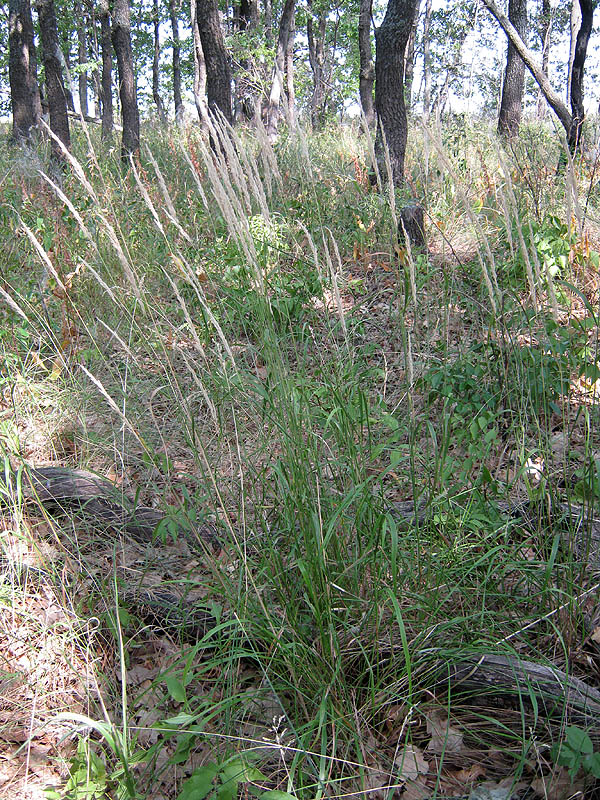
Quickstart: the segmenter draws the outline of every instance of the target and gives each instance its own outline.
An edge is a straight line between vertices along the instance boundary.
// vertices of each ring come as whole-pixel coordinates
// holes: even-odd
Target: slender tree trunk
[[[12,136],[14,140],[20,142],[28,139],[39,123],[41,116],[41,105],[37,77],[36,55],[33,43],[33,25],[29,0],[10,0],[9,7],[9,78],[11,94],[12,116]]]
[[[153,39],[154,43],[153,58],[152,77],[153,99],[157,108],[159,118],[162,123],[166,122],[166,117],[164,108],[160,94],[160,34],[160,26],[159,5],[158,0],[153,0]]]
[[[312,0],[307,0],[307,33],[309,60],[313,75],[313,90],[311,100],[311,121],[314,131],[322,128],[325,121],[325,90],[324,75],[325,53],[325,41],[327,18],[325,10],[320,11],[317,20],[317,32],[315,36],[312,12]]]
[[[375,76],[375,72],[372,54],[371,33],[372,0],[360,0],[358,30],[359,62],[359,91],[362,110],[368,126],[372,127],[375,120],[375,113],[373,91]]]
[[[577,0],[572,0],[571,4],[570,25],[570,42],[568,68],[567,81],[567,104],[571,104],[571,91],[573,68],[573,63],[575,58],[576,44],[582,22],[582,12],[580,4]]]
[[[548,76],[551,37],[552,27],[552,12],[550,0],[541,0],[540,29],[539,27],[538,34],[542,48],[542,71]],[[547,105],[540,89],[538,89],[537,110],[537,116],[539,120],[545,118],[547,110]]]
[[[423,118],[425,122],[428,120],[430,111],[431,101],[431,46],[430,36],[432,9],[432,0],[426,0],[425,13],[423,32]]]
[[[112,14],[112,41],[117,61],[123,133],[122,137],[121,152],[123,159],[127,160],[130,155],[138,154],[140,145],[139,124],[139,117],[131,40],[131,25],[129,0],[114,0]]]
[[[101,28],[101,47],[102,57],[101,98],[102,117],[101,136],[103,142],[108,143],[112,141],[114,125],[112,91],[112,59],[111,26],[109,7],[109,0],[99,0],[99,13]]]
[[[81,0],[75,0],[74,6],[74,10],[76,21],[78,49],[78,66],[80,67],[88,62],[86,35],[86,21]],[[89,116],[88,105],[88,88],[87,84],[88,80],[87,70],[78,72],[78,87],[79,103],[81,114],[85,117]]]
[[[407,120],[404,90],[404,68],[406,47],[413,28],[419,0],[389,0],[384,20],[376,32],[376,84],[375,105],[378,122],[376,142],[376,151],[381,173],[385,176],[384,161],[384,139],[389,149],[393,184],[400,187],[404,180],[404,162],[407,139]]]
[[[273,21],[272,0],[264,0],[264,16],[265,38],[266,44],[269,45],[272,43],[273,35]]]
[[[293,17],[292,20],[286,53],[285,69],[286,79],[287,105],[287,116],[288,126],[290,130],[295,130],[297,122],[296,119],[295,98],[294,75],[294,51],[295,29],[295,21]]]
[[[527,47],[510,21],[493,0],[481,0],[488,10],[500,25],[538,84],[548,103],[554,111],[568,134],[571,128],[571,114],[559,95],[553,89],[547,76],[536,62],[535,55]]]
[[[71,44],[68,30],[64,29],[62,36],[62,48],[59,43],[59,57],[63,74],[63,84],[68,111],[75,112],[75,108],[73,92],[73,87],[71,79]]]
[[[218,8],[216,0],[196,0],[196,6],[197,22],[206,71],[207,104],[209,112],[213,114],[222,114],[229,123],[233,124],[231,85],[231,75],[228,57],[221,28]]]
[[[100,60],[96,12],[94,6],[93,0],[86,0],[87,6],[87,15],[89,22],[89,26],[88,30],[89,36],[89,48],[91,59],[97,65]],[[98,120],[101,115],[101,96],[102,92],[101,81],[101,74],[97,66],[92,73],[92,79],[95,104],[95,116]]]
[[[285,58],[289,40],[291,28],[295,10],[295,0],[285,0],[280,22],[277,48],[273,73],[273,78],[267,112],[267,133],[271,141],[275,141],[279,122],[281,95],[283,90]]]
[[[568,139],[571,152],[575,153],[580,144],[583,122],[585,116],[583,98],[583,82],[584,68],[587,52],[587,48],[593,25],[593,17],[595,5],[595,0],[578,0],[581,11],[581,24],[577,35],[575,51],[572,67],[571,86],[570,92],[571,100],[572,122]],[[578,1],[573,0],[574,4]]]
[[[200,123],[204,124],[207,118],[208,110],[206,99],[206,69],[197,21],[196,14],[196,4],[193,0],[190,4],[191,18],[191,26],[193,35],[194,69],[194,82],[193,86],[195,103]]]
[[[522,102],[525,80],[525,65],[511,41],[508,42],[506,67],[504,77],[498,124],[498,134],[510,138],[518,135],[522,112]],[[508,17],[524,44],[527,43],[528,20],[527,15],[527,0],[509,0]]]
[[[56,17],[54,5],[54,0],[37,0],[37,5],[44,66],[47,98],[49,108],[50,124],[51,130],[68,150],[70,147],[70,134],[65,91],[62,78],[62,69]],[[64,158],[63,153],[57,143],[52,139],[52,152],[54,157],[61,162]]]
[[[406,47],[404,62],[404,86],[405,102],[410,110],[412,103],[412,87],[414,75],[415,49],[415,45],[418,22],[418,13],[420,5],[420,0],[417,0],[417,6],[412,29]]]
[[[180,43],[178,17],[179,9],[179,0],[169,0],[169,11],[172,34],[173,88],[174,103],[175,109],[175,118],[177,122],[182,122],[183,118],[183,104],[181,90],[181,74],[180,51]]]

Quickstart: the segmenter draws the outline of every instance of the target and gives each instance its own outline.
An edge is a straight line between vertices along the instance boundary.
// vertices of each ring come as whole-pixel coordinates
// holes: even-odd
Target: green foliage
[[[204,800],[208,797],[215,800],[235,800],[242,785],[265,781],[266,777],[256,768],[252,765],[248,757],[234,756],[220,764],[212,762],[195,769],[190,778],[185,781],[181,791],[177,796],[177,800]],[[257,793],[251,792],[256,796],[268,800],[270,793],[261,792]]]
[[[560,766],[567,767],[571,778],[575,779],[580,770],[596,778],[600,778],[600,752],[596,752],[591,739],[587,732],[576,726],[567,726],[565,733],[565,738],[562,743],[554,745],[551,752],[553,760]]]

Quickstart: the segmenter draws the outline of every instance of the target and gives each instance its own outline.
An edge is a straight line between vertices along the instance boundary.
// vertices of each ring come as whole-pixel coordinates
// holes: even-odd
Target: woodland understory
[[[511,664],[535,664],[600,691],[599,555],[587,537],[600,511],[599,363],[600,165],[590,157],[572,159],[551,122],[522,122],[519,136],[503,142],[484,121],[444,118],[442,126],[411,125],[402,188],[370,181],[375,162],[373,136],[351,125],[309,134],[300,126],[271,143],[264,128],[213,129],[211,141],[199,128],[144,124],[139,158],[124,164],[93,127],[72,126],[72,151],[59,168],[45,143],[0,148],[0,457],[0,794],[5,798],[266,798],[544,798],[593,797],[600,770],[598,716],[580,714],[565,689],[551,698],[525,679],[517,689],[450,685],[449,666],[501,656]],[[107,477],[134,504],[166,513],[146,544],[84,511],[50,509],[24,492],[28,470],[53,465]],[[173,593],[207,614],[212,623],[198,635],[175,617],[168,623],[126,599],[139,588]],[[400,209],[415,196],[425,206],[426,250],[414,250],[397,234]],[[204,525],[216,532],[214,548],[192,538]],[[530,522],[512,510],[528,506]]]

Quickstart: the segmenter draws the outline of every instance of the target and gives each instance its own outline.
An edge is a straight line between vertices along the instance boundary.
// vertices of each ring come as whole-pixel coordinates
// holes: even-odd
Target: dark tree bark
[[[139,132],[139,117],[131,40],[131,26],[129,0],[114,0],[112,14],[112,41],[117,60],[123,131],[122,136],[121,154],[124,159],[139,152],[140,141]]]
[[[153,58],[152,79],[153,97],[161,122],[166,122],[166,116],[160,93],[159,77],[160,67],[160,41],[159,37],[160,29],[160,21],[158,0],[153,0],[153,29],[154,45]]]
[[[86,21],[81,0],[75,0],[74,9],[76,20],[78,51],[78,64],[80,67],[88,62],[86,35]],[[78,75],[78,90],[80,110],[84,117],[89,117],[88,104],[88,76],[87,71],[80,71]]]
[[[418,8],[419,0],[389,0],[383,23],[376,31],[376,82],[375,105],[378,122],[376,142],[376,151],[381,173],[385,176],[384,161],[384,138],[389,150],[393,183],[397,186],[402,185],[404,178],[404,162],[407,139],[407,119],[404,92],[404,71],[406,47],[413,28],[415,16]]]
[[[547,76],[536,62],[535,56],[527,47],[510,21],[496,4],[495,0],[481,0],[488,10],[500,25],[538,84],[545,98],[558,117],[568,135],[571,128],[571,114],[559,95],[553,89]]]
[[[375,120],[375,113],[373,91],[375,76],[375,70],[372,56],[371,35],[372,0],[360,0],[358,30],[359,62],[359,92],[362,109],[368,126],[372,127]]]
[[[18,142],[28,140],[41,119],[41,104],[37,79],[36,56],[33,41],[33,27],[29,0],[9,0],[9,75],[12,111],[12,138]]]
[[[176,121],[180,122],[183,117],[183,105],[181,89],[180,41],[178,20],[179,4],[179,0],[169,0],[169,11],[173,41],[172,50],[173,76],[173,91]]]
[[[37,0],[44,68],[47,100],[49,109],[50,125],[51,130],[68,150],[70,147],[70,134],[67,110],[66,94],[63,84],[61,51],[60,51],[54,0]],[[58,144],[52,139],[52,153],[57,160],[62,161],[64,157]]]
[[[583,101],[583,83],[584,67],[589,39],[592,31],[595,0],[578,0],[581,11],[581,24],[577,36],[571,76],[571,100],[572,122],[568,137],[569,147],[572,153],[576,152],[581,140],[582,127],[585,115]]]
[[[498,133],[502,136],[510,138],[518,135],[522,112],[522,103],[525,80],[525,65],[511,41],[508,41],[507,58],[498,123]],[[508,15],[509,20],[525,45],[527,41],[528,22],[527,13],[527,0],[509,0]]]
[[[410,109],[412,102],[412,88],[414,76],[415,58],[415,46],[419,12],[420,0],[417,0],[417,5],[414,17],[413,26],[406,46],[404,62],[404,88],[405,102]]]
[[[114,121],[113,116],[112,85],[112,59],[111,28],[109,6],[109,0],[99,0],[99,13],[101,28],[101,47],[102,59],[101,98],[102,129],[102,139],[106,144],[112,141]]]
[[[256,0],[241,0],[237,9],[239,25],[239,30],[245,30],[250,27],[255,27],[258,22],[258,8]]]
[[[311,123],[314,131],[323,127],[325,120],[325,76],[324,72],[325,58],[325,39],[327,19],[325,10],[320,11],[317,18],[317,30],[315,35],[312,12],[312,0],[307,0],[307,33],[309,60],[313,76],[313,90],[311,98]]]
[[[285,0],[280,22],[277,48],[273,73],[273,79],[267,111],[267,133],[271,141],[276,140],[280,113],[281,94],[283,90],[285,58],[295,11],[295,0]]]
[[[194,53],[194,84],[193,86],[195,103],[200,123],[203,124],[207,121],[208,109],[206,101],[206,68],[196,16],[197,13],[196,4],[193,0],[190,4],[191,18],[191,26],[193,35]]]
[[[567,104],[571,104],[571,88],[573,69],[573,64],[575,56],[576,44],[577,39],[581,25],[582,19],[581,7],[578,0],[572,0],[571,4],[570,23],[570,32],[569,53],[567,83]]]
[[[209,113],[216,114],[221,113],[229,123],[233,124],[231,85],[231,75],[228,57],[221,28],[218,7],[216,0],[196,0],[197,21],[206,70],[206,78],[207,100]]]

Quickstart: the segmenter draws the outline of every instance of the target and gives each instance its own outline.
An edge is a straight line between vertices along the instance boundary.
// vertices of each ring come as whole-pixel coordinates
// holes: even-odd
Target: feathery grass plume
[[[144,150],[155,172],[161,193],[165,202],[167,211],[166,212],[168,218],[177,229],[187,243],[192,244],[193,240],[180,224],[176,210],[166,184],[164,177],[152,152],[149,146],[145,143]]]
[[[369,127],[363,112],[361,109],[361,125],[365,143],[366,143],[369,156],[370,163],[376,177],[377,189],[381,195],[383,192],[383,188],[375,151],[375,145],[372,131]]]
[[[535,309],[538,308],[537,288],[541,288],[535,278],[529,256],[529,252],[524,239],[517,201],[512,183],[511,175],[503,155],[501,148],[498,143],[496,151],[502,170],[507,190],[507,198],[508,204],[511,209],[521,252],[526,269],[531,300]]]
[[[485,259],[478,248],[478,255],[493,314],[497,313],[499,294],[499,290],[494,258],[486,235],[472,210],[467,198],[460,184],[457,173],[453,168],[444,150],[439,132],[435,136],[424,127],[425,136],[430,138],[432,144],[444,166],[452,178],[457,194],[461,201],[465,212],[478,234],[478,239],[483,245],[487,258]]]
[[[165,231],[146,187],[141,180],[132,155],[130,153],[129,158],[129,166],[133,173],[136,184],[145,203],[151,214],[154,223],[158,231],[166,240],[167,238]]]

